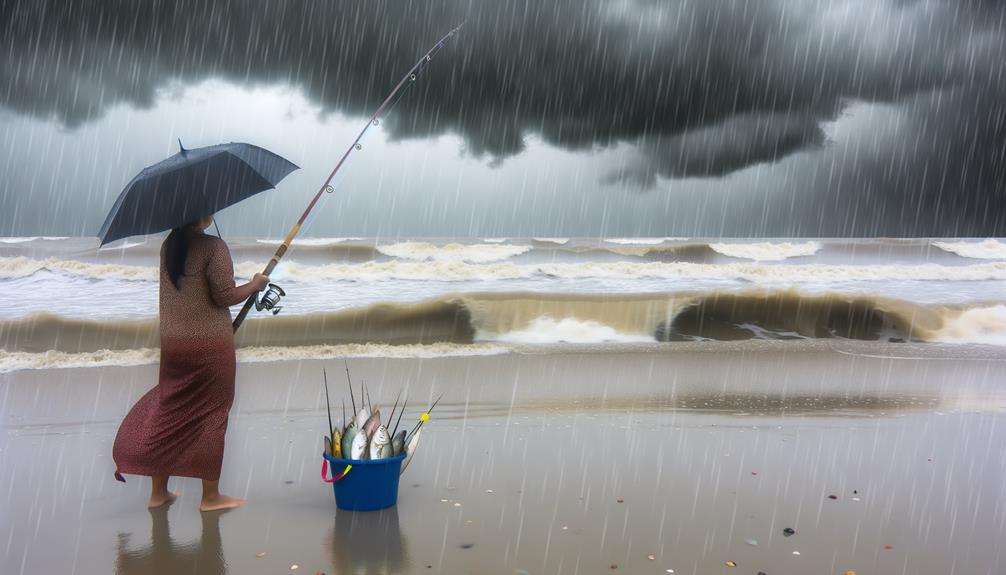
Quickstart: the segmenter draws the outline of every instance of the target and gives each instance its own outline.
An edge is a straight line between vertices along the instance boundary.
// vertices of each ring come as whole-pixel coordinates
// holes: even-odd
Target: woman
[[[209,511],[240,506],[244,501],[221,494],[218,489],[228,415],[234,396],[235,361],[234,340],[229,308],[268,286],[268,277],[258,273],[248,284],[236,286],[229,251],[222,239],[202,233],[214,221],[210,215],[180,228],[174,228],[161,246],[159,304],[161,357],[158,384],[138,401],[121,424],[113,448],[113,458],[117,465],[116,478],[123,482],[122,473],[152,476],[152,488],[148,507],[155,508],[175,500],[176,495],[167,489],[168,478],[173,475],[199,478],[204,481],[200,510]]]

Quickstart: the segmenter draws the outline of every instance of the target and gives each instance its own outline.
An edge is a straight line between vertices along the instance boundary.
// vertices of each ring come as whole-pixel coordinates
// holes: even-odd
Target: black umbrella
[[[230,143],[188,150],[184,149],[179,140],[180,152],[163,161],[142,170],[125,188],[115,202],[99,232],[101,245],[129,236],[155,233],[181,226],[211,214],[265,190],[274,188],[281,180],[298,167],[287,160],[265,149],[247,143]]]

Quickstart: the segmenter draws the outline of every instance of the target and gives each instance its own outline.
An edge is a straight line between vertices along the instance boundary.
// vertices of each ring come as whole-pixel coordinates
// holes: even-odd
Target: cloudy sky
[[[412,63],[454,25],[466,23],[352,156],[304,233],[315,236],[1006,236],[1006,3],[989,0],[646,0],[239,1],[26,0],[0,2],[0,235],[95,235],[116,196],[137,171],[176,152],[178,137],[189,147],[244,140],[273,150],[302,167],[277,188],[219,215],[224,235],[280,236],[287,230],[369,116]]]

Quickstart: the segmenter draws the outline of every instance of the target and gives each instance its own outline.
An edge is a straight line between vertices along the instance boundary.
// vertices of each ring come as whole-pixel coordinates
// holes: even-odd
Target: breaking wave
[[[907,280],[924,281],[963,281],[1006,280],[1006,262],[991,262],[962,266],[946,266],[935,264],[907,265],[846,265],[812,264],[777,265],[753,263],[703,264],[689,262],[631,261],[518,264],[507,262],[476,264],[458,261],[369,261],[357,264],[345,263],[311,265],[287,260],[276,270],[284,279],[302,282],[337,281],[376,281],[400,279],[442,281],[504,280],[541,277],[565,279],[599,278],[610,279],[687,279],[738,280],[764,285],[811,282]],[[152,266],[88,262],[50,258],[42,260],[20,256],[12,258],[0,257],[0,279],[22,278],[41,271],[48,271],[89,278],[152,281],[158,280],[158,269]],[[235,271],[241,278],[249,278],[264,267],[264,262],[246,261],[235,265]]]
[[[932,245],[948,252],[964,257],[976,259],[1006,259],[1006,244],[992,239],[987,239],[980,242],[947,242],[933,241]]]
[[[396,258],[420,261],[432,261],[485,263],[502,260],[531,251],[532,246],[522,246],[499,243],[481,244],[468,244],[452,243],[440,246],[425,242],[405,242],[376,247],[380,253]]]
[[[55,241],[68,239],[68,237],[44,236],[33,236],[29,237],[4,237],[0,238],[0,243],[13,244],[25,243],[39,240],[46,241]]]
[[[533,238],[533,242],[555,244],[560,245],[564,245],[569,242],[569,238]]]
[[[359,308],[300,316],[259,317],[249,320],[236,336],[237,348],[283,348],[361,344],[403,345],[470,344],[477,342],[522,343],[573,343],[807,338],[968,343],[1006,345],[1006,304],[931,306],[880,297],[837,294],[808,295],[792,290],[753,290],[745,293],[713,292],[610,295],[513,293],[477,293],[452,295],[409,304],[381,303]],[[9,352],[99,353],[103,350],[132,350],[158,347],[157,320],[76,320],[49,314],[37,314],[13,320],[0,320],[0,348]]]
[[[748,259],[759,261],[779,261],[794,257],[812,256],[822,248],[821,243],[814,241],[801,243],[792,243],[788,242],[778,243],[763,242],[759,243],[713,243],[708,246],[716,252],[730,257]]]

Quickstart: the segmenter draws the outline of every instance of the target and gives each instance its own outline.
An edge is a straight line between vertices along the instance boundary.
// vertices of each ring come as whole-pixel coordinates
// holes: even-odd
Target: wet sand
[[[182,495],[169,509],[146,511],[147,479],[130,476],[125,486],[112,480],[111,444],[119,421],[134,401],[156,382],[156,365],[0,373],[0,574],[213,573],[301,573],[554,573],[801,574],[1000,574],[1006,572],[1006,448],[1006,350],[994,348],[840,342],[737,342],[661,345],[645,352],[584,347],[571,352],[426,359],[349,359],[356,381],[367,379],[373,400],[391,404],[400,385],[408,385],[412,422],[419,403],[446,392],[426,429],[416,459],[402,477],[398,507],[368,514],[336,511],[330,487],[319,480],[321,440],[326,424],[320,367],[328,365],[337,412],[344,385],[341,360],[238,364],[238,393],[230,424],[222,485],[227,493],[249,498],[247,507],[224,513],[198,512],[199,481],[173,478],[171,487]]]

